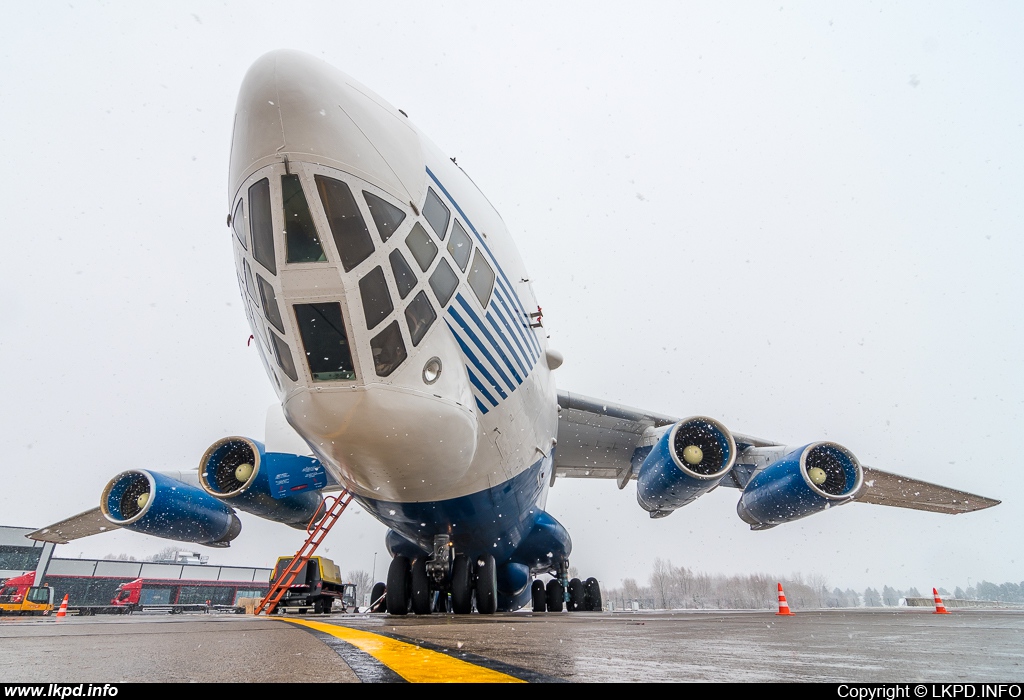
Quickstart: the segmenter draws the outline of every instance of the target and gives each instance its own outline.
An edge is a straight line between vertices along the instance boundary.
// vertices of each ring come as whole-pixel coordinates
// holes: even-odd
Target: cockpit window
[[[452,236],[448,244],[447,249],[461,270],[465,272],[472,250],[472,243],[468,235],[460,222],[456,219],[452,228]]]
[[[245,226],[243,206],[242,200],[240,198],[234,212],[231,218],[231,222],[234,233],[244,249],[248,249],[245,230]]]
[[[436,314],[424,290],[420,291],[405,310],[405,315],[408,325],[413,346],[417,346],[433,322],[436,318]]]
[[[375,364],[376,375],[384,377],[389,375],[408,357],[397,319],[391,323],[379,334],[371,340],[371,349]]]
[[[401,224],[406,215],[403,211],[383,199],[368,192],[363,191],[364,197],[380,236],[382,242],[386,242]]]
[[[442,258],[432,274],[429,281],[431,287],[437,297],[439,303],[442,308],[446,306],[452,295],[458,283],[458,277],[445,258]]]
[[[362,216],[347,184],[341,181],[321,175],[315,175],[315,180],[320,196],[343,267],[346,272],[350,271],[372,254],[374,250],[374,245]]]
[[[284,228],[286,247],[286,259],[288,263],[296,263],[319,262],[327,260],[317,233],[298,175],[282,175],[281,179],[284,216]]]
[[[244,277],[247,290],[250,297],[256,302],[258,298],[256,292],[250,267],[247,260],[243,259]]]
[[[275,355],[279,366],[292,381],[297,381],[297,375],[290,348],[284,340],[278,337],[275,333],[271,332],[270,335],[273,342]]]
[[[426,271],[437,254],[439,249],[418,221],[413,227],[406,239],[406,244],[416,260],[422,271]]]
[[[382,266],[377,266],[359,281],[359,289],[367,325],[367,329],[372,329],[387,317],[393,310],[393,304],[387,286]]]
[[[276,298],[274,290],[272,286],[258,274],[256,276],[263,307],[267,320],[276,328],[281,332],[284,333],[283,321]]]
[[[418,281],[414,273],[399,250],[395,248],[389,256],[389,258],[399,294],[402,299],[406,298],[416,285]]]
[[[423,214],[432,228],[441,240],[445,239],[448,224],[450,217],[450,211],[431,188],[429,188],[423,210]]]
[[[249,215],[252,232],[253,254],[257,261],[272,273],[276,275],[276,258],[275,254],[269,179],[264,178],[249,187]]]
[[[478,249],[475,254],[472,265],[467,280],[478,298],[482,307],[486,307],[494,285],[495,275],[492,269]]]
[[[331,303],[297,304],[293,307],[313,381],[354,380],[356,377],[340,305],[337,301]]]

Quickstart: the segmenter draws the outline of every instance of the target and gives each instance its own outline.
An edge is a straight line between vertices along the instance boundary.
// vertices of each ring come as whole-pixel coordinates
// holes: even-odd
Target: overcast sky
[[[559,480],[547,505],[574,537],[573,565],[615,587],[627,576],[645,581],[655,558],[713,573],[821,573],[833,587],[927,587],[1024,580],[1024,484],[1019,447],[1024,413],[1024,79],[1024,5],[1017,3],[513,3],[62,3],[9,4],[0,56],[0,143],[5,272],[0,281],[6,311],[0,334],[0,427],[4,448],[0,524],[35,528],[96,505],[105,482],[123,468],[193,469],[209,443],[232,433],[262,439],[265,410],[275,399],[249,336],[235,278],[226,219],[228,154],[236,93],[247,67],[264,52],[288,46],[324,58],[390,100],[467,170],[503,216],[530,271],[552,343],[567,359],[555,375],[560,388],[669,414],[714,416],[736,431],[800,445],[824,438],[846,445],[865,464],[1000,499],[996,509],[956,517],[854,504],[765,532],[750,532],[734,513],[738,491],[721,488],[665,519],[653,521],[636,505],[634,484],[619,492],[612,481]],[[325,548],[344,570],[386,568],[383,527],[355,508],[334,529]],[[213,563],[265,565],[302,544],[300,533],[243,514],[244,531],[228,551],[205,550]],[[114,533],[58,547],[57,556],[150,555],[168,542],[131,533]]]

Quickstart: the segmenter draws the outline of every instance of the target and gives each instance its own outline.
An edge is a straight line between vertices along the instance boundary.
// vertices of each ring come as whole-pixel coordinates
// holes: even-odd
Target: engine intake
[[[212,497],[199,488],[157,472],[135,469],[119,473],[106,486],[101,497],[100,507],[105,517],[113,523],[127,529],[164,538],[225,548],[241,532],[241,524],[231,507]]]
[[[637,498],[641,507],[650,512],[652,518],[663,517],[694,500],[716,486],[732,467],[736,457],[736,445],[731,433],[720,423],[708,417],[693,417],[680,422],[664,433],[644,460],[638,474]]]
[[[228,437],[215,442],[205,453],[199,467],[200,484],[205,492],[216,498],[228,500],[239,509],[266,519],[304,529],[317,512],[322,500],[320,490],[327,484],[326,475],[319,461],[311,457],[285,453],[266,452],[263,444],[243,437]]]
[[[817,442],[795,450],[773,462],[753,476],[746,486],[737,507],[738,516],[756,530],[764,529],[795,520],[849,501],[861,487],[863,480],[863,470],[857,458],[846,448],[832,442]]]

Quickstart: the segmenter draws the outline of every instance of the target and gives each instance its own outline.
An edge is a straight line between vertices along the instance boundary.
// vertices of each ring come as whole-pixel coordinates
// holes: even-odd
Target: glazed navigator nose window
[[[297,304],[293,307],[310,372],[314,381],[354,380],[356,378],[340,304],[334,303]]]

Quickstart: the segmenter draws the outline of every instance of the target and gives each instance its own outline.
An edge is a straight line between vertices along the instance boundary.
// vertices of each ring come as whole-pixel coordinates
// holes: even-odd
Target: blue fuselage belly
[[[513,478],[498,485],[469,495],[441,501],[402,503],[357,497],[358,502],[379,520],[425,553],[431,552],[434,534],[448,534],[457,552],[474,556],[491,553],[499,564],[514,559],[515,550],[532,531],[542,511],[538,504],[543,493],[552,464],[552,455],[542,458]]]

